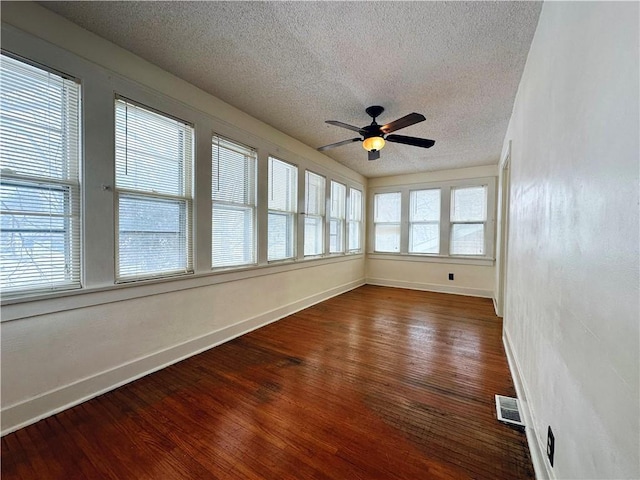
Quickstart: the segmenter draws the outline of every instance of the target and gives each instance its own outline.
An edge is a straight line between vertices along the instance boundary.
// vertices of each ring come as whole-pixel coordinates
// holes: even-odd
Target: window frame
[[[15,288],[3,287],[1,296],[3,300],[45,293],[72,291],[81,289],[84,283],[83,244],[82,232],[84,227],[83,206],[83,180],[82,175],[84,164],[83,136],[84,118],[84,87],[80,79],[44,64],[2,49],[0,55],[12,62],[23,64],[59,78],[62,85],[75,86],[74,120],[65,122],[65,128],[69,129],[75,127],[73,133],[63,143],[69,148],[70,142],[75,143],[70,154],[66,154],[62,169],[70,173],[61,178],[17,172],[3,166],[0,183],[11,187],[62,193],[64,206],[62,214],[36,212],[25,209],[8,211],[2,213],[27,217],[54,218],[61,218],[63,223],[62,234],[65,265],[63,273],[64,281],[50,279],[43,282],[32,283]],[[66,111],[71,105],[70,100],[65,101],[65,93],[61,93],[61,110]],[[26,229],[16,228],[15,234]],[[36,229],[45,233],[47,229]],[[3,237],[7,229],[2,229]]]
[[[114,280],[116,284],[127,283],[189,275],[194,273],[193,215],[195,158],[196,150],[195,128],[192,123],[117,93],[114,97],[114,155],[113,159],[114,177],[114,221],[115,249]],[[180,123],[190,128],[191,137],[191,151],[188,160],[191,165],[182,169],[185,170],[179,174],[183,176],[183,195],[172,194],[122,187],[118,185],[117,164],[117,146],[118,142],[117,127],[117,108],[118,102],[124,102],[152,113]],[[185,268],[153,272],[148,274],[128,275],[122,275],[120,271],[120,207],[122,198],[154,199],[160,202],[171,202],[183,204],[185,212],[184,216],[185,246]]]
[[[345,230],[346,226],[347,200],[347,185],[332,178],[329,183],[329,189],[330,193],[329,198],[329,212],[327,216],[328,220],[328,229],[327,229],[329,238],[328,245],[328,253],[331,255],[343,255],[346,251],[346,234]],[[335,204],[334,199],[334,185],[343,189],[344,194],[341,199],[341,209],[338,205],[338,210],[341,210],[336,212],[340,216],[333,216]],[[331,243],[331,226],[333,222],[337,226],[336,239],[337,250],[331,250],[332,241]]]
[[[370,223],[372,227],[370,236],[371,248],[371,253],[392,254],[398,254],[402,252],[403,239],[402,230],[403,208],[403,192],[397,188],[393,188],[388,191],[375,191],[371,193],[372,203],[370,210],[371,212],[371,218]],[[397,222],[376,222],[376,195],[386,195],[388,194],[396,194],[400,196],[400,207],[399,218]],[[378,226],[393,226],[398,228],[398,240],[399,248],[397,252],[384,250],[377,250],[376,244],[377,232]]]
[[[481,258],[485,256],[487,245],[486,238],[487,234],[488,200],[488,189],[486,185],[465,185],[463,186],[455,186],[450,188],[450,202],[453,203],[454,191],[463,189],[484,187],[485,201],[485,213],[484,220],[475,220],[471,221],[453,220],[453,209],[450,207],[449,218],[450,227],[449,238],[449,256],[465,256]],[[481,225],[483,232],[483,253],[479,254],[466,254],[452,253],[452,249],[454,229],[455,225]]]
[[[350,185],[348,188],[347,205],[347,210],[346,233],[347,233],[346,250],[347,254],[355,254],[363,252],[363,227],[362,229],[364,214],[363,210],[364,204],[363,200],[364,196],[363,191]],[[357,218],[352,218],[353,208],[352,201],[353,203],[353,198],[352,194],[354,191],[359,193],[359,206]],[[351,238],[351,224],[355,224],[358,235],[358,244],[356,248],[350,248]]]
[[[258,230],[257,220],[258,198],[258,152],[256,148],[244,144],[214,132],[211,138],[212,145],[211,166],[211,219],[212,223],[211,234],[211,268],[214,271],[227,270],[250,267],[258,265]],[[213,191],[214,175],[213,143],[215,138],[247,150],[253,152],[252,163],[252,176],[249,180],[248,189],[252,190],[252,198],[253,202],[245,203],[223,201],[214,199]],[[252,237],[251,241],[252,259],[250,262],[238,263],[231,265],[214,265],[214,235],[215,233],[213,224],[215,205],[220,205],[222,209],[231,210],[243,210],[251,212],[252,230]]]
[[[308,169],[305,169],[304,196],[304,215],[303,250],[303,258],[316,258],[325,255],[327,250],[327,243],[325,238],[326,228],[326,215],[327,211],[326,207],[327,201],[327,184],[328,184],[326,176],[320,174]],[[321,242],[321,248],[319,253],[306,253],[307,227],[307,219],[310,218],[314,219],[319,222],[321,230],[320,234]],[[322,179],[323,184],[321,189],[322,195],[322,199],[319,203],[321,212],[320,214],[313,213],[309,213],[309,181],[308,181],[310,174]]]
[[[427,255],[440,254],[440,237],[441,227],[442,205],[442,195],[441,188],[437,187],[438,188],[418,189],[411,189],[409,192],[409,202],[408,225],[409,230],[408,235],[408,246],[407,248],[408,254]],[[414,195],[418,192],[423,192],[426,191],[439,191],[439,200],[438,219],[426,221],[422,220],[412,220],[413,205],[412,202]],[[418,252],[412,250],[413,227],[417,225],[437,225],[438,229],[438,252]]]
[[[462,263],[484,265],[493,265],[495,248],[495,229],[496,177],[492,176],[457,180],[375,187],[369,188],[368,195],[367,254],[379,258],[383,257],[416,261],[428,261],[452,263]],[[454,188],[475,187],[483,185],[487,187],[487,201],[484,244],[484,255],[449,255],[450,247],[451,224],[450,217],[451,191]],[[441,188],[440,221],[440,248],[438,254],[409,253],[409,206],[410,192],[417,190],[427,190]],[[400,252],[384,252],[375,250],[375,227],[374,220],[375,196],[380,193],[401,193]]]
[[[268,265],[275,262],[280,262],[296,260],[299,252],[298,245],[298,215],[300,191],[298,184],[300,179],[299,170],[299,166],[275,156],[269,155],[268,159],[267,178],[269,183],[267,189],[267,203],[266,207],[267,215],[266,256]],[[271,172],[273,161],[279,162],[293,168],[294,177],[291,181],[292,190],[288,192],[291,199],[292,210],[283,210],[271,208],[270,204],[272,188],[272,179]],[[285,217],[288,226],[291,230],[291,236],[286,239],[290,242],[291,254],[280,258],[269,258],[269,218],[273,215]]]

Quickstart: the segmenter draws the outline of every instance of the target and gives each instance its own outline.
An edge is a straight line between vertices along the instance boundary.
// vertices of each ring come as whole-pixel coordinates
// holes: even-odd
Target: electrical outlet
[[[547,448],[547,455],[549,459],[551,465],[553,468],[554,461],[555,439],[554,435],[550,426],[548,427]]]
[[[449,273],[448,275],[448,279],[451,281],[455,280],[454,279],[454,273]]]

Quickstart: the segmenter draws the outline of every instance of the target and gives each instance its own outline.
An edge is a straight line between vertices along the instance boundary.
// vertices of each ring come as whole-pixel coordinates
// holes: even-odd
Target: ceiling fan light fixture
[[[385,144],[385,140],[380,136],[374,136],[365,139],[362,144],[364,149],[368,151],[379,151],[383,148]]]

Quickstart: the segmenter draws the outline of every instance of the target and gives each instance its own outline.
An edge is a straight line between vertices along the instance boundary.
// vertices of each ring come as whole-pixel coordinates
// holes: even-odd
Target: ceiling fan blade
[[[350,139],[331,144],[327,145],[317,148],[318,151],[322,151],[337,147],[355,142],[357,141],[361,141],[361,139],[359,138],[353,138],[351,139]]]
[[[387,134],[412,125],[427,120],[422,114],[415,113],[411,113],[407,115],[394,121],[384,125],[380,127],[380,131],[385,134]]]
[[[380,151],[376,150],[374,150],[368,152],[368,159],[369,161],[376,160],[380,158]]]
[[[326,120],[325,123],[343,128],[351,130],[356,132],[360,132],[361,128],[347,124],[343,122],[331,120]]]
[[[420,138],[407,136],[397,135],[388,135],[385,139],[390,142],[405,144],[425,148],[429,148],[436,144],[434,140]]]

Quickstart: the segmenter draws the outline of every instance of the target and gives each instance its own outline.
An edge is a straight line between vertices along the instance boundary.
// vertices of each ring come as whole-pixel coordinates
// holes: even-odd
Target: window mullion
[[[451,226],[450,216],[451,196],[451,189],[448,185],[441,188],[440,228],[440,255],[447,256],[449,255],[450,236]]]

